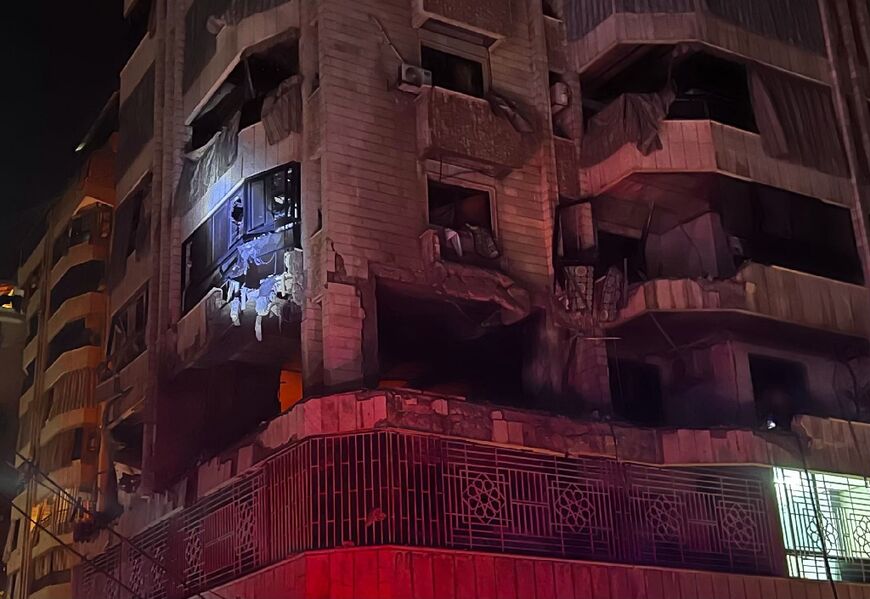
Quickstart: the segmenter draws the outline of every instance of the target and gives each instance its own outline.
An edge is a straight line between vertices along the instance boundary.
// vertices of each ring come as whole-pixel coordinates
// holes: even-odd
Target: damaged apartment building
[[[78,599],[222,597],[711,597],[870,596],[870,387],[867,216],[870,209],[870,6],[860,0],[125,0],[125,15],[143,22],[141,43],[121,73],[112,233],[105,264],[105,302],[93,396],[93,487],[75,503],[68,535],[85,559],[55,567]],[[11,597],[21,599],[37,593],[35,572],[20,572]]]

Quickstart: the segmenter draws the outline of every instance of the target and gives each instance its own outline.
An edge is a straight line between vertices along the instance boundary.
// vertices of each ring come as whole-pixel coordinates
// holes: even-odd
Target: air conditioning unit
[[[550,97],[552,110],[553,114],[559,112],[569,106],[571,97],[570,87],[565,82],[555,82],[550,88]]]
[[[432,86],[432,76],[431,71],[408,63],[403,63],[400,65],[399,82],[398,88],[404,92],[413,93],[419,93],[422,87]]]

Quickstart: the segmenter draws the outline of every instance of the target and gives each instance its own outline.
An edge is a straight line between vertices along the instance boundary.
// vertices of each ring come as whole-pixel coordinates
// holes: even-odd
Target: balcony
[[[764,22],[765,8],[773,14],[778,14],[775,8],[764,6],[758,11],[744,7],[745,2],[730,0],[680,0],[666,3],[626,2],[622,0],[572,0],[566,3],[566,21],[570,56],[577,70],[585,76],[597,77],[621,62],[631,61],[648,48],[663,44],[693,43],[701,42],[749,59],[776,66],[826,83],[830,79],[821,21],[817,11],[811,10],[815,3],[802,5],[799,10],[787,11],[774,23]],[[760,5],[771,4],[770,0],[758,0]],[[577,5],[580,11],[572,13],[571,5]]]
[[[300,553],[319,550],[390,545],[537,556],[564,559],[771,575],[778,567],[765,477],[712,470],[668,470],[595,458],[573,458],[520,451],[451,439],[388,430],[308,439],[289,446],[179,513],[151,527],[134,539],[134,545],[154,555],[185,555],[181,561],[166,561],[168,570],[148,580],[156,592],[170,580],[168,595],[181,597],[169,588],[182,585],[184,597],[209,589]],[[103,597],[106,581],[93,566],[84,566],[77,575],[77,597]],[[95,560],[97,566],[111,568],[127,581],[136,556],[115,546]],[[735,517],[741,532],[735,535]]]
[[[511,3],[500,0],[482,0],[478,2],[470,3],[463,0],[413,0],[413,26],[432,29],[436,31],[457,28],[473,34],[477,34],[479,41],[488,46],[508,36],[512,24]]]
[[[717,328],[727,324],[748,330],[757,330],[764,327],[780,330],[779,338],[785,338],[784,327],[797,328],[788,334],[817,344],[822,337],[832,340],[850,338],[862,340],[870,336],[870,290],[864,287],[778,267],[750,263],[741,268],[733,279],[726,280],[684,279],[659,279],[637,284],[629,288],[626,303],[609,327],[620,334],[639,333],[639,329],[650,326],[641,316],[656,314],[661,324],[668,323],[668,331],[682,331],[686,334],[711,323],[711,313],[718,313],[724,317],[712,321]]]
[[[235,360],[263,364],[282,364],[297,356],[299,349],[299,327],[301,320],[301,300],[299,295],[276,300],[270,304],[270,310],[267,314],[258,316],[257,297],[253,295],[246,296],[243,306],[224,299],[224,290],[214,287],[177,323],[177,350],[183,368],[212,366]],[[290,250],[284,273],[291,285],[302,284],[302,252]]]
[[[696,173],[716,173],[755,182],[807,196],[832,200],[847,204],[851,193],[849,179],[826,174],[812,168],[773,158],[765,153],[760,135],[710,120],[667,120],[662,122],[659,135],[663,148],[645,156],[632,144],[625,145],[601,162],[581,170],[584,192],[592,196],[603,195],[648,206],[651,197],[659,198],[666,197],[674,202],[689,205],[696,202],[699,190],[692,188],[692,183],[701,181],[686,175]]]
[[[522,167],[531,155],[535,144],[530,137],[514,128],[507,118],[495,114],[488,101],[442,88],[433,87],[420,94],[416,101],[418,151],[421,157],[436,160],[443,160],[450,163],[481,170],[493,176],[503,177],[513,170]]]

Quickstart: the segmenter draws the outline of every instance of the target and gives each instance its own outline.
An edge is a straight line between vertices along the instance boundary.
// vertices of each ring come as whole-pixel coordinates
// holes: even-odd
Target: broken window
[[[446,257],[471,261],[482,260],[493,260],[499,257],[500,253],[494,238],[489,192],[481,190],[440,183],[429,179],[427,188],[429,220],[430,224],[438,227],[442,253]]]
[[[805,367],[801,363],[749,354],[749,363],[758,423],[764,429],[780,429],[789,430],[793,416],[804,412],[808,406],[809,398]]]
[[[594,274],[596,279],[606,276],[612,267],[624,273],[626,280],[631,283],[642,282],[646,277],[646,268],[642,240],[599,230],[597,236],[598,258],[595,264]]]
[[[863,274],[853,228],[850,209],[776,188],[729,179],[724,179],[717,206],[726,232],[733,237],[735,265],[739,266],[745,261],[780,266],[832,279],[859,284],[863,282]]]
[[[287,165],[249,179],[200,226],[183,245],[184,268],[183,277],[185,310],[189,310],[205,296],[209,289],[223,286],[229,276],[230,263],[238,260],[237,248],[262,236],[280,231],[284,237],[281,248],[301,248],[301,227],[300,174],[298,162]],[[252,268],[243,267],[254,278],[259,278],[259,272],[267,260],[271,275],[279,266],[272,261],[278,259],[277,255],[265,256],[246,256],[245,261],[255,262]],[[269,244],[271,253],[278,249]],[[254,288],[254,282],[249,280],[249,287]]]
[[[433,85],[468,95],[479,97],[483,97],[485,93],[484,70],[481,62],[424,45],[421,48],[421,66],[432,73],[432,81]]]
[[[191,150],[202,147],[227,125],[236,113],[241,113],[239,129],[250,126],[260,121],[264,102],[267,96],[276,89],[286,80],[298,73],[298,40],[287,42],[277,43],[264,50],[246,55],[228,76],[212,97],[192,124]]]
[[[109,335],[107,355],[110,371],[116,373],[120,371],[142,353],[146,347],[146,330],[148,306],[148,290],[146,285],[127,305],[123,307],[113,316]]]
[[[620,359],[610,359],[609,364],[610,387],[614,414],[631,423],[648,426],[662,425],[664,409],[660,370],[656,365]]]
[[[99,291],[104,281],[105,265],[102,261],[94,260],[79,264],[70,268],[51,290],[49,311],[52,315],[67,300],[87,293]]]
[[[100,346],[99,335],[87,327],[85,319],[81,318],[68,323],[49,341],[46,368],[50,367],[63,353],[87,346]]]

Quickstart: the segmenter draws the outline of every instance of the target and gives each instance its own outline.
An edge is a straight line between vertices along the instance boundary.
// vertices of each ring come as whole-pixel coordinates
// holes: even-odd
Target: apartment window
[[[187,311],[200,301],[209,289],[222,286],[224,273],[221,268],[228,266],[238,245],[251,240],[258,236],[281,231],[286,237],[283,247],[301,248],[301,229],[300,171],[298,163],[292,163],[247,180],[237,193],[221,204],[218,208],[188,239],[183,245],[184,267],[184,306]]]
[[[483,97],[485,93],[485,80],[483,64],[477,60],[455,54],[445,50],[423,45],[421,49],[421,66],[432,73],[432,79],[433,85],[468,95],[479,97]]]
[[[828,570],[833,580],[861,583],[870,582],[870,541],[866,525],[870,519],[870,488],[866,478],[839,475],[795,469],[774,468],[774,481],[789,572],[791,576],[815,580],[828,580]]]
[[[105,263],[98,260],[94,260],[79,264],[70,268],[51,290],[49,311],[52,315],[66,300],[91,292],[99,291],[104,282],[105,274]]]
[[[118,372],[144,352],[146,345],[146,330],[148,306],[148,290],[146,286],[129,302],[113,316],[109,335],[107,355],[109,359],[111,372]]]
[[[428,183],[428,208],[430,224],[438,227],[441,239],[442,254],[448,258],[474,260],[478,259],[491,260],[498,258],[500,253],[495,242],[490,196],[487,191],[436,182],[430,179]]]
[[[789,430],[793,416],[802,413],[808,406],[808,393],[805,368],[801,363],[755,355],[749,355],[749,363],[758,422],[764,428]]]
[[[618,359],[610,359],[609,366],[610,386],[614,413],[626,421],[641,425],[654,426],[662,424],[663,420],[663,399],[660,370],[657,366],[644,363]]]
[[[863,282],[863,273],[857,248],[850,209],[772,187],[724,179],[717,208],[726,232],[738,240],[735,262],[739,266],[745,259],[763,264],[780,266],[841,281],[859,284]]]
[[[81,318],[67,323],[52,339],[49,343],[46,367],[51,366],[63,353],[87,346],[99,346],[99,335],[93,331],[87,328],[85,319]]]

